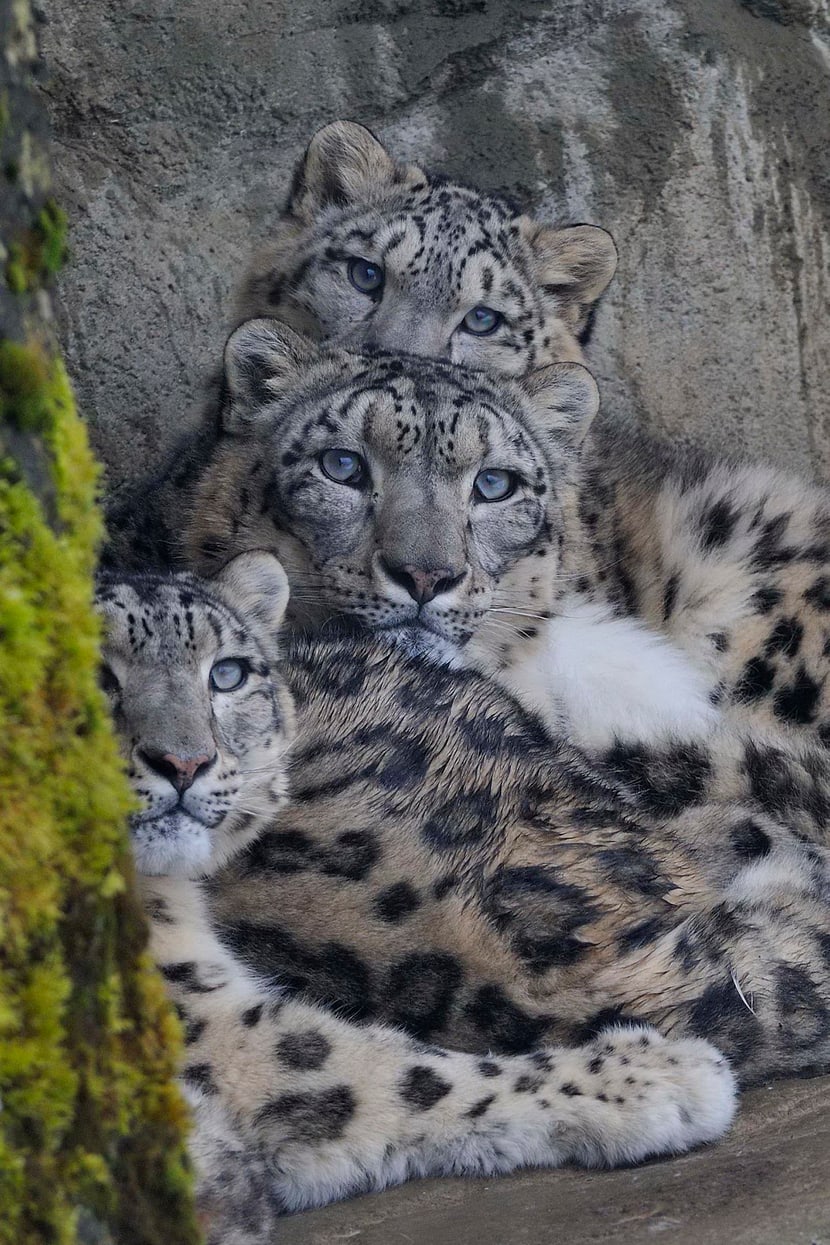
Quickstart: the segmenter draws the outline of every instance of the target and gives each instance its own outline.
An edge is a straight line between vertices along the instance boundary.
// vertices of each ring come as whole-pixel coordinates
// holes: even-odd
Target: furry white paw
[[[705,1039],[667,1040],[649,1026],[607,1029],[593,1042],[579,1049],[585,1061],[585,1072],[579,1081],[580,1087],[588,1085],[600,1110],[588,1124],[589,1135],[573,1151],[577,1161],[597,1165],[610,1165],[640,1161],[651,1156],[683,1152],[694,1146],[720,1138],[732,1123],[736,1107],[736,1081],[725,1057]]]
[[[562,614],[549,620],[534,650],[521,662],[504,673],[504,682],[522,702],[542,715],[551,727],[564,726],[572,741],[591,750],[609,747],[615,740],[648,742],[701,739],[710,733],[720,717],[710,700],[711,683],[673,643],[636,620],[614,618],[608,607],[574,596],[561,603]]]

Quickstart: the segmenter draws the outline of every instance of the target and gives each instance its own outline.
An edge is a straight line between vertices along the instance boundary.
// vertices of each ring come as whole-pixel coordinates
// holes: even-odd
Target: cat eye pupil
[[[343,484],[356,485],[362,481],[365,475],[365,466],[360,456],[353,452],[339,448],[333,448],[325,451],[320,458],[320,465],[323,472],[332,481]]]
[[[116,694],[120,689],[120,683],[110,667],[106,664],[102,664],[99,671],[99,684],[102,690],[107,694]]]
[[[463,329],[472,334],[482,336],[494,332],[503,321],[502,315],[492,309],[480,304],[467,313],[462,322]]]
[[[348,268],[349,279],[354,287],[364,294],[373,294],[380,290],[383,284],[384,278],[383,268],[379,265],[362,258],[354,258],[349,261]]]
[[[215,664],[211,670],[210,681],[214,690],[225,692],[233,690],[241,686],[247,678],[248,671],[244,663],[234,659],[225,659]]]
[[[512,494],[516,485],[516,478],[513,473],[500,469],[488,469],[479,473],[474,483],[474,493],[478,500],[485,501],[496,501],[505,499]]]

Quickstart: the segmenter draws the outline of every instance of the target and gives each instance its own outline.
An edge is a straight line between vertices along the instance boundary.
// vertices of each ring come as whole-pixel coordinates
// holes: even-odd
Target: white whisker
[[[523,628],[518,626],[514,626],[503,619],[499,619],[489,618],[484,625],[504,634],[514,637],[523,637],[525,633]]]
[[[506,614],[544,621],[549,621],[551,614],[545,614],[509,607],[492,607],[486,612],[489,614]]]
[[[747,1009],[755,1016],[755,1010],[750,1001],[748,1001],[739,983],[735,970],[731,968],[730,973],[733,984],[741,1000]],[[751,1001],[753,996],[750,993],[750,999]]]

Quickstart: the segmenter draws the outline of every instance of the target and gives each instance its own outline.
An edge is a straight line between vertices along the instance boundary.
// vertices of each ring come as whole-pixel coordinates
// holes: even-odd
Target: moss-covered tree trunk
[[[159,979],[145,957],[145,929],[131,890],[124,824],[129,797],[96,681],[97,628],[91,608],[92,572],[100,528],[95,502],[97,473],[51,331],[47,280],[63,258],[63,216],[49,197],[45,122],[31,82],[39,67],[28,0],[0,0],[0,1241],[5,1245],[75,1244],[188,1245],[197,1241],[183,1146],[184,1111],[171,1077],[178,1037]]]

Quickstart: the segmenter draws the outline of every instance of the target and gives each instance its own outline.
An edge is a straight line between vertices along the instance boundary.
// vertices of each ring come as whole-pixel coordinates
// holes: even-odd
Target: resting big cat
[[[465,661],[496,667],[510,687],[552,721],[561,720],[556,702],[564,692],[575,737],[599,747],[616,737],[700,736],[713,724],[712,700],[727,719],[826,743],[830,738],[830,504],[825,490],[774,470],[677,450],[616,424],[610,411],[592,427],[585,403],[573,421],[567,471],[547,478],[575,502],[559,529],[566,533],[561,558],[522,522],[520,561],[505,559],[523,499],[537,482],[521,476],[526,464],[499,436],[517,402],[515,383],[499,373],[526,374],[517,403],[544,413],[536,396],[552,388],[541,362],[579,358],[578,336],[588,311],[614,272],[615,252],[607,234],[592,226],[537,226],[501,200],[397,164],[366,129],[341,121],[315,136],[298,171],[270,261],[258,261],[241,302],[246,311],[274,310],[310,336],[373,349],[361,363],[325,343],[316,347],[267,322],[233,337],[221,397],[204,427],[181,442],[160,481],[141,481],[110,508],[110,566],[213,565],[249,540],[278,548],[308,607],[382,623],[402,586],[411,610],[407,584],[352,569],[310,570],[328,512],[355,513],[356,480],[328,481],[330,501],[293,532],[281,486],[283,442],[313,396],[309,377],[340,375],[343,398],[363,380],[376,389],[393,370],[400,386],[439,383],[497,411],[477,432],[478,463],[437,508],[423,486],[403,529],[424,533],[420,545],[384,552],[380,513],[406,501],[383,486],[372,451],[363,464],[379,500],[362,537],[388,565],[407,564],[437,595],[418,612],[421,624],[455,613],[455,632],[468,631]],[[473,515],[502,548],[489,566],[490,602],[478,593],[475,634],[462,624],[479,551],[474,537],[449,557],[446,542]],[[322,453],[362,456],[347,436],[367,431],[335,418],[325,438],[290,468],[320,485]],[[420,448],[424,473],[438,483],[444,466],[436,454],[452,413],[418,410],[411,427],[431,431]],[[490,372],[448,370],[412,354],[430,354]],[[549,492],[544,523],[563,507]],[[473,486],[480,473],[488,472],[487,498]],[[560,410],[549,427],[562,449]],[[395,436],[394,411],[386,435],[374,422],[373,437]],[[256,469],[249,483],[239,479],[247,458]],[[374,347],[410,352],[381,360]],[[400,444],[395,477],[412,447]],[[263,455],[248,453],[261,438]],[[527,553],[539,560],[527,573]]]
[[[341,120],[323,128],[313,138],[295,174],[288,201],[270,244],[256,257],[238,298],[238,319],[274,316],[313,338],[339,342],[346,347],[415,354],[509,375],[522,375],[551,362],[582,360],[581,343],[594,305],[614,275],[618,255],[608,232],[586,223],[559,227],[534,221],[504,195],[489,194],[415,166],[399,163],[365,127]]]
[[[548,1022],[510,1000],[491,978],[477,985],[475,935],[484,912],[468,924],[446,871],[450,857],[426,850],[420,862],[440,871],[442,885],[428,888],[445,949],[439,954],[414,916],[426,879],[393,807],[373,825],[378,797],[431,799],[433,759],[416,760],[425,746],[442,747],[441,718],[434,715],[436,685],[392,650],[371,641],[302,645],[281,669],[277,627],[288,584],[275,559],[248,553],[233,561],[209,584],[188,576],[143,576],[103,583],[98,598],[106,629],[103,676],[140,808],[131,819],[132,838],[154,954],[184,1024],[183,1088],[194,1112],[191,1140],[200,1209],[210,1245],[271,1245],[277,1215],[427,1174],[494,1174],[525,1165],[612,1164],[684,1149],[722,1134],[734,1111],[734,1078],[727,1062],[708,1042],[694,1037],[669,1042],[648,1026],[599,1025],[602,1031],[575,1045],[538,1044]],[[293,873],[324,949],[319,957],[289,910],[282,932],[263,928],[267,972],[250,968],[211,921],[210,900],[222,896],[221,866],[241,859],[248,870],[262,851],[269,875]],[[497,1047],[487,1058],[421,1040],[456,1027],[464,994],[474,1004],[466,1029],[474,1044]],[[374,945],[348,947],[359,932],[333,894],[339,889],[348,906],[359,897],[374,906]],[[468,725],[476,725],[475,680],[434,672]],[[356,787],[337,782],[318,794],[317,749],[327,765],[370,766]],[[383,979],[387,952],[399,956],[394,990],[360,989],[354,966]],[[404,1015],[423,990],[440,982],[444,1015]],[[304,954],[323,971],[318,1001],[297,994]],[[296,815],[320,816],[316,842],[285,822],[287,785]],[[234,932],[268,913],[246,903],[234,913]],[[354,727],[356,709],[374,722],[374,738]],[[452,782],[466,782],[471,770],[462,763]],[[407,711],[395,696],[420,696]],[[573,782],[565,764],[562,792]]]

